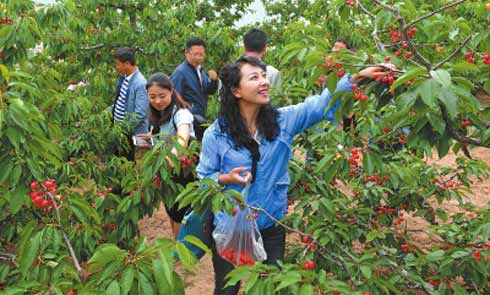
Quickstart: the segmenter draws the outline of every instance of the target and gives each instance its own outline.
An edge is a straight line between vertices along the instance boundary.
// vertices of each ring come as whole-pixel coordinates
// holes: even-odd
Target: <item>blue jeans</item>
[[[265,250],[267,254],[267,260],[263,262],[266,264],[276,264],[278,260],[283,260],[285,252],[285,240],[286,234],[284,228],[280,226],[274,226],[260,231],[263,241]],[[230,287],[223,289],[226,284],[225,276],[234,269],[233,265],[219,256],[216,251],[216,248],[214,244],[214,238],[212,247],[213,256],[212,258],[215,275],[215,288],[214,295],[237,295],[240,285],[240,283]]]

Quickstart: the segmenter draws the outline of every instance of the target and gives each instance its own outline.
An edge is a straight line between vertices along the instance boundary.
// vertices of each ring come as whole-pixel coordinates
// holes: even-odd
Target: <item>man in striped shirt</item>
[[[126,123],[130,124],[127,133],[130,146],[130,153],[125,155],[130,160],[134,160],[134,147],[132,144],[132,136],[136,134],[147,133],[147,114],[149,106],[149,102],[147,97],[146,84],[146,80],[137,67],[134,53],[132,49],[124,47],[117,49],[114,56],[115,60],[116,69],[120,75],[117,88],[116,96],[113,107],[113,122]]]

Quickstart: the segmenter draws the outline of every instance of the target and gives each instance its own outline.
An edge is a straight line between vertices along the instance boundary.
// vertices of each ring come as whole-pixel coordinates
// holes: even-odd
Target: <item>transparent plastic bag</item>
[[[219,222],[215,225],[212,235],[215,241],[217,253],[224,259],[236,266],[247,265],[253,265],[257,262],[265,261],[267,257],[264,247],[261,235],[255,220],[255,214],[248,207],[241,210],[237,205],[233,211],[233,216],[226,215],[226,217],[220,218]],[[242,194],[246,201],[248,194],[250,187],[250,183],[243,189]]]

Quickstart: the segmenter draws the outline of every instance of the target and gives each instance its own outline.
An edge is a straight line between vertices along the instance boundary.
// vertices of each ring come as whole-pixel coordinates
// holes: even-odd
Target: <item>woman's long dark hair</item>
[[[241,114],[237,97],[232,92],[240,86],[241,74],[241,67],[245,64],[259,67],[266,72],[266,66],[259,58],[248,56],[243,56],[235,62],[225,65],[221,78],[223,86],[220,93],[220,107],[218,120],[221,131],[227,133],[232,139],[236,148],[245,147],[252,153],[252,173],[255,180],[257,165],[260,155],[258,145],[252,137],[246,125],[245,120]],[[265,137],[269,142],[276,138],[279,132],[279,128],[277,120],[278,114],[277,110],[269,104],[260,106],[257,121],[257,128],[259,135]]]
[[[190,108],[189,104],[184,101],[174,88],[171,80],[169,76],[161,72],[158,72],[152,75],[151,75],[147,82],[146,89],[152,86],[158,86],[164,89],[166,89],[172,92],[171,102],[167,108],[163,111],[159,111],[153,107],[150,102],[148,119],[150,126],[153,126],[153,134],[159,133],[159,126],[164,123],[169,121],[171,119],[174,106],[177,106],[177,109],[186,108]]]

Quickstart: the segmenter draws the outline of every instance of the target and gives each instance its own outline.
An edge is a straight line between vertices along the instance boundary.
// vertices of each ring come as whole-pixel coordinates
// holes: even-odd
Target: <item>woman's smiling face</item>
[[[260,67],[249,64],[243,64],[240,70],[241,76],[239,87],[234,90],[233,93],[236,97],[248,103],[260,105],[264,105],[270,103],[269,93],[269,89],[270,85],[269,81],[266,77],[265,71]]]
[[[147,90],[148,96],[150,103],[156,110],[161,111],[165,110],[171,103],[172,97],[172,90],[167,89],[161,87],[157,85],[150,85]]]

